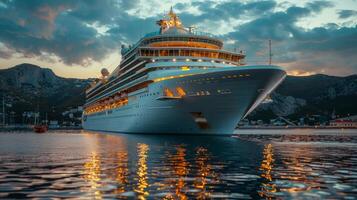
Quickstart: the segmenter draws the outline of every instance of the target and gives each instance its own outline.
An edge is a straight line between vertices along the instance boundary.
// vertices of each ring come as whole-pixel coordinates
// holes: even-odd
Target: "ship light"
[[[225,64],[224,60],[222,63]]]
[[[191,60],[187,58],[186,60],[187,62]]]
[[[152,62],[155,62],[155,59],[152,59]]]
[[[211,60],[212,63],[214,63],[214,60]]]
[[[191,69],[187,66],[182,66],[181,69],[183,71],[187,71]]]
[[[182,97],[186,95],[186,93],[182,87],[176,87],[176,90],[180,97]]]
[[[176,58],[172,58],[174,59],[171,61],[176,62]]]
[[[202,59],[198,59],[198,62],[202,62]]]
[[[165,88],[164,91],[164,95],[168,97],[173,97],[174,96],[172,91],[168,88]]]

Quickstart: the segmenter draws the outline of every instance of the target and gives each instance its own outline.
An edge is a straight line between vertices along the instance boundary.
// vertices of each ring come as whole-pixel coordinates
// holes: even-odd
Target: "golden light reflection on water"
[[[210,174],[211,169],[211,165],[209,163],[209,156],[208,151],[207,149],[203,147],[199,147],[196,151],[196,155],[195,162],[197,166],[197,175],[195,179],[194,186],[195,188],[199,190],[199,192],[197,196],[197,199],[205,199],[209,196],[209,192],[206,187],[208,177]]]
[[[304,192],[308,191],[312,189],[320,189],[320,185],[319,181],[317,177],[312,176],[313,172],[312,168],[309,165],[314,162],[314,158],[318,156],[318,152],[313,152],[308,146],[298,147],[285,146],[285,145],[280,146],[276,146],[276,150],[281,158],[281,164],[277,164],[278,166],[274,168],[274,159],[273,144],[266,144],[263,151],[263,156],[264,158],[261,164],[260,170],[262,171],[261,177],[266,180],[262,183],[261,191],[259,193],[260,196],[269,199],[276,198],[273,193],[280,192],[285,192],[291,194],[299,192]],[[275,179],[280,181],[279,184],[275,184],[272,175],[273,168],[274,169]]]
[[[356,138],[345,139],[340,137],[331,139],[331,135],[314,137],[302,135],[296,136],[251,136],[256,143],[237,140],[233,138],[225,138],[221,139],[206,137],[200,137],[196,139],[189,137],[186,143],[175,137],[123,135],[116,136],[95,134],[48,134],[41,136],[30,134],[14,134],[0,134],[0,188],[5,188],[0,194],[5,199],[12,199],[16,197],[25,198],[23,191],[32,191],[25,196],[31,199],[57,198],[70,199],[139,199],[212,199],[216,198],[227,199],[231,198],[262,199],[352,199],[356,196],[356,176],[357,156]],[[36,137],[35,143],[26,146],[31,139],[30,137]],[[11,141],[21,141],[22,146],[16,146]],[[316,139],[321,139],[328,142],[320,142]],[[348,144],[345,140],[352,140]],[[257,149],[262,150],[257,153]]]
[[[273,183],[272,172],[274,165],[274,160],[273,145],[271,144],[267,144],[264,146],[263,155],[263,159],[261,163],[260,169],[262,172],[261,177],[265,179],[265,182],[262,183],[261,191],[259,191],[259,195],[264,198],[268,199],[272,199],[274,197],[273,193],[277,192],[277,189],[275,184]]]
[[[84,164],[84,179],[88,182],[90,183],[90,189],[94,194],[94,198],[97,199],[102,199],[102,194],[100,190],[99,191],[100,184],[100,180],[101,180],[100,176],[101,172],[100,159],[99,155],[95,152],[92,152],[91,157],[90,155],[90,160]]]
[[[176,175],[178,178],[176,185],[176,188],[175,192],[178,198],[182,200],[188,199],[187,198],[186,194],[182,191],[185,187],[186,183],[185,182],[185,178],[188,173],[188,167],[189,163],[187,162],[185,158],[186,154],[186,149],[182,147],[178,147],[176,156],[174,158],[174,163],[175,161],[174,167],[174,171]]]
[[[139,143],[138,142],[137,148],[138,158],[137,167],[138,165],[137,174],[137,181],[138,181],[136,186],[134,189],[134,191],[138,194],[137,198],[140,199],[146,199],[146,195],[147,197],[149,194],[149,192],[145,189],[147,189],[149,185],[148,182],[148,171],[147,163],[149,147],[147,144]]]
[[[116,193],[119,194],[125,192],[125,187],[128,183],[129,184],[128,178],[129,174],[128,163],[128,153],[124,151],[121,151],[117,153],[118,162],[117,163],[116,176],[116,180],[118,184],[118,189],[117,187]]]
[[[292,149],[292,147],[286,147],[284,148],[290,150],[281,152],[282,157],[283,161],[281,162],[285,165],[285,170],[279,172],[279,178],[283,180],[289,180],[292,184],[288,187],[280,188],[280,191],[291,193],[294,193],[302,191],[307,191],[313,189],[320,189],[320,184],[318,178],[311,175],[313,171],[309,165],[315,162],[313,158],[317,158],[319,153],[315,151],[315,152],[311,150],[309,146],[303,146],[305,147],[300,147]],[[303,185],[294,184],[295,183],[304,184]]]
[[[163,198],[166,199],[179,199],[183,200],[188,199],[187,195],[185,193],[186,188],[187,190],[186,183],[186,178],[189,172],[188,167],[189,169],[189,163],[186,159],[186,150],[183,146],[180,146],[176,147],[176,153],[171,155],[168,151],[167,154],[167,158],[170,167],[163,170],[168,170],[171,174],[172,172],[172,178],[167,180],[160,184],[161,187],[158,189],[163,190],[173,188],[175,189],[174,196],[172,192],[168,194]]]

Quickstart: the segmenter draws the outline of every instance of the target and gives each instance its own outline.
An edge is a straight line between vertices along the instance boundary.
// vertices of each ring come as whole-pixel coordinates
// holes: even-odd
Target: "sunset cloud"
[[[314,1],[297,4],[293,1],[276,1],[272,0],[258,1],[167,1],[152,0],[146,3],[140,0],[132,1],[117,1],[113,0],[93,1],[44,1],[40,0],[32,1],[25,1],[14,0],[1,2],[0,8],[0,59],[10,60],[16,56],[22,56],[31,59],[49,60],[47,63],[70,66],[89,66],[95,63],[102,62],[112,57],[113,52],[119,52],[121,44],[133,44],[146,33],[158,30],[154,22],[172,5],[187,26],[193,25],[204,31],[212,32],[227,43],[226,48],[238,48],[247,51],[247,63],[263,63],[268,60],[267,41],[271,39],[273,43],[273,58],[274,64],[281,65],[294,74],[326,73],[336,75],[347,75],[357,73],[357,60],[355,54],[357,50],[357,2],[347,0],[344,4],[338,1]],[[109,61],[119,64],[120,60]],[[326,20],[318,18],[326,15]],[[312,23],[316,26],[303,26]]]

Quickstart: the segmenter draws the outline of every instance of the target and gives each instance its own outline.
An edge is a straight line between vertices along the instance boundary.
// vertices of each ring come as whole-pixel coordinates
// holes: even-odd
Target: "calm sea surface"
[[[212,136],[179,136],[104,134],[82,131],[50,132],[43,134],[23,132],[0,133],[0,198],[10,199],[17,198],[37,198],[41,199],[58,198],[73,198],[94,199],[109,198],[132,199],[210,199],[214,198],[233,199],[264,199],[268,198],[289,199],[357,199],[357,130],[322,130],[318,131],[308,130],[242,130],[240,135],[232,137]]]

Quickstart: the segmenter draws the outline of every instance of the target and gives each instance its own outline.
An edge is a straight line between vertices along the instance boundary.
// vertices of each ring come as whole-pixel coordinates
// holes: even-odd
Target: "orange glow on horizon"
[[[313,72],[298,70],[288,70],[287,73],[288,75],[295,76],[309,76],[317,74],[315,73],[317,72]]]

